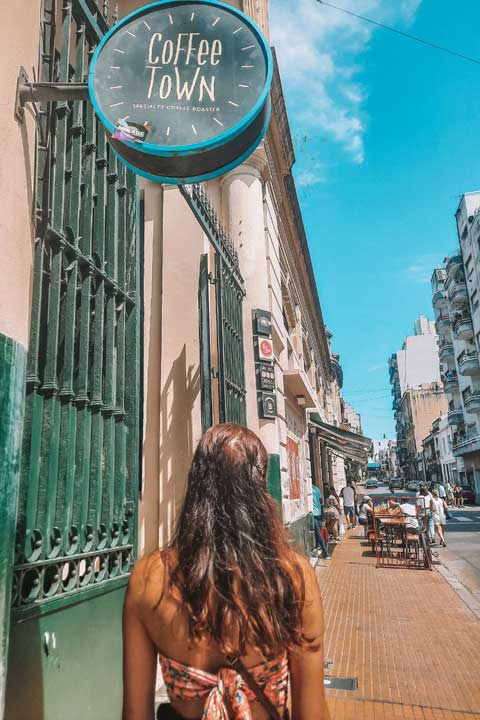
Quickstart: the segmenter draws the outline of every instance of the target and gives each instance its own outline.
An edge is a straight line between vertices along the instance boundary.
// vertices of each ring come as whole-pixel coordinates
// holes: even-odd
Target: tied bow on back
[[[229,720],[229,717],[226,700],[231,707],[234,720],[252,720],[252,716],[250,704],[247,696],[245,682],[239,673],[234,668],[222,668],[219,672],[217,678],[217,685],[211,691],[206,701],[202,717],[202,720]]]

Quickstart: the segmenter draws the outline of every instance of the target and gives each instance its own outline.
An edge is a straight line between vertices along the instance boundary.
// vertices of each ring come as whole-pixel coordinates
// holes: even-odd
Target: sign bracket
[[[85,100],[89,99],[88,86],[87,82],[30,82],[28,75],[23,65],[19,71],[17,81],[14,114],[17,120],[23,123],[25,114],[25,104],[32,103],[35,107],[35,112],[39,112],[35,104],[45,102],[69,102],[77,100]]]

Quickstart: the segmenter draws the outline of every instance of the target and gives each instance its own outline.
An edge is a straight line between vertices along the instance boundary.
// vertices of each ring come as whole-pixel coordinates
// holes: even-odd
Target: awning
[[[319,439],[325,442],[329,449],[335,453],[343,457],[362,464],[366,464],[373,448],[372,441],[366,437],[329,424],[322,421],[318,413],[311,413],[309,426]]]

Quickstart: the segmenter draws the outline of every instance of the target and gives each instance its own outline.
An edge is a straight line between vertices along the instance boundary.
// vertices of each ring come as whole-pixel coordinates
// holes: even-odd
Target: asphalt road
[[[480,603],[480,506],[466,506],[462,508],[449,510],[453,518],[447,521],[446,530],[447,548],[436,546],[435,550],[438,554],[438,559],[473,597]],[[387,485],[381,485],[376,489],[366,489],[362,487],[361,492],[370,496],[387,495],[392,497]],[[400,497],[406,495],[414,497],[414,492],[395,489],[395,496]]]

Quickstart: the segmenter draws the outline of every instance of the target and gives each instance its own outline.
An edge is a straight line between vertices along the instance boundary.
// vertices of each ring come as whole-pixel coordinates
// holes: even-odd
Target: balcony
[[[432,304],[435,309],[441,309],[447,306],[447,297],[446,293],[444,289],[439,289],[433,294],[432,299]]]
[[[454,348],[452,342],[447,341],[439,344],[439,357],[442,362],[448,362],[454,360]]]
[[[467,288],[465,282],[459,282],[453,281],[450,286],[448,292],[448,296],[451,304],[455,307],[460,307],[464,306],[468,304],[468,295]]]
[[[342,367],[340,363],[340,355],[334,352],[331,356],[330,361],[332,370],[336,377],[338,385],[339,385],[340,389],[343,387],[343,371]]]
[[[439,335],[444,335],[450,332],[451,327],[450,322],[448,315],[440,315],[435,322],[436,330]]]
[[[458,358],[458,364],[459,370],[462,376],[473,376],[480,375],[480,367],[478,355],[475,351],[471,352],[462,351]]]
[[[454,456],[459,457],[466,454],[480,451],[480,435],[476,427],[468,429],[466,433],[454,433],[453,442],[453,448],[452,448]]]
[[[449,371],[444,373],[442,377],[443,382],[445,391],[449,393],[452,393],[459,390],[457,371]]]
[[[472,390],[468,389],[464,391],[463,396],[465,410],[469,413],[480,413],[480,390]]]
[[[464,314],[458,315],[454,318],[453,326],[456,337],[460,340],[467,340],[472,339],[474,335],[473,326],[471,318],[468,314]]]
[[[463,421],[463,413],[462,409],[453,409],[448,412],[448,422],[450,426],[456,426],[460,425]]]
[[[462,265],[462,258],[461,254],[457,254],[452,256],[447,263],[446,267],[446,271],[448,276],[452,276]]]

